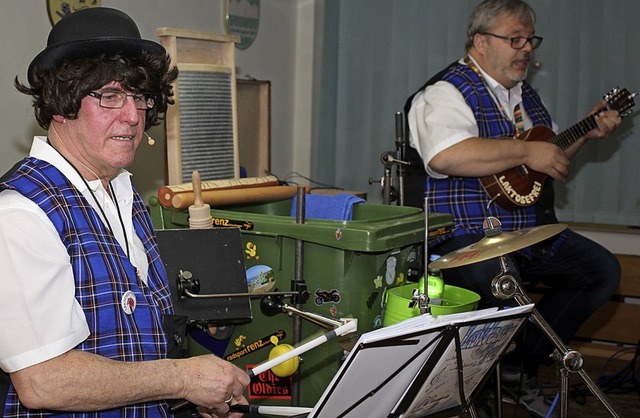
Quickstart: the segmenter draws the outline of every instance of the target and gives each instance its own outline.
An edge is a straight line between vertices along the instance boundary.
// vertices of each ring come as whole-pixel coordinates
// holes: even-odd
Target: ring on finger
[[[232,395],[234,394],[230,395],[229,400],[228,398],[225,402],[226,404],[230,404],[233,400],[234,396]]]

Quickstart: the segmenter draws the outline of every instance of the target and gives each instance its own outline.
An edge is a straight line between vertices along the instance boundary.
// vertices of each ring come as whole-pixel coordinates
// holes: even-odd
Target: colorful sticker
[[[243,342],[246,340],[246,336],[241,335],[234,340],[234,344],[239,348],[235,351],[225,357],[226,361],[232,361],[254,352],[265,347],[269,347],[274,344],[270,341],[274,336],[280,340],[284,339],[286,336],[286,332],[283,330],[279,330],[274,333],[247,345]]]
[[[249,400],[264,399],[291,400],[292,396],[292,388],[293,380],[292,376],[284,377],[277,377],[270,369],[254,377],[247,388]],[[247,365],[246,367],[247,371],[255,367],[255,365]]]
[[[340,293],[337,289],[333,289],[329,291],[320,289],[315,292],[316,297],[315,298],[315,304],[319,306],[323,305],[325,303],[331,302],[335,303],[339,303],[341,298]]]
[[[340,228],[338,228],[335,233],[335,237],[338,241],[342,238],[343,234]]]
[[[250,267],[246,271],[246,279],[249,293],[262,293],[269,292],[276,285],[275,274],[272,268],[266,265],[258,265]]]
[[[260,257],[257,253],[257,245],[252,242],[247,242],[245,248],[246,259],[250,259],[254,258],[259,261]]]

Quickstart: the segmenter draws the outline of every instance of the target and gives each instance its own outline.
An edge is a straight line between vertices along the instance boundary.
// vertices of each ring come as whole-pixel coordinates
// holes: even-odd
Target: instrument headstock
[[[629,93],[625,87],[621,89],[617,86],[611,90],[603,96],[606,101],[607,99],[607,110],[617,110],[622,118],[627,116],[632,113],[633,110],[631,109],[635,104],[633,98],[640,93],[640,90],[638,90],[633,93]]]

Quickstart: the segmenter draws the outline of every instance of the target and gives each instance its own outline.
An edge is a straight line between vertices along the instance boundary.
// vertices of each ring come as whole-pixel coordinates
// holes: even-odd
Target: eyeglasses
[[[128,94],[123,91],[109,91],[101,93],[91,91],[87,94],[90,96],[99,99],[99,103],[101,107],[113,109],[122,108],[124,105],[128,97],[132,97],[136,108],[140,110],[145,110],[153,108],[155,105],[155,97],[151,94]]]
[[[543,38],[539,36],[524,37],[522,36],[514,37],[510,37],[499,35],[489,32],[482,32],[481,35],[489,35],[501,39],[510,41],[512,48],[518,50],[524,48],[527,42],[530,42],[533,49],[537,49],[541,45]]]

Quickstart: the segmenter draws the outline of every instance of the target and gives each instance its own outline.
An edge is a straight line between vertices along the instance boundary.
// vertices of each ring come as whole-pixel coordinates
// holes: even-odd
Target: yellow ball
[[[293,375],[297,370],[299,366],[299,359],[297,355],[292,358],[287,360],[276,366],[271,369],[274,374],[279,377],[287,377]],[[272,348],[267,359],[272,360],[281,356],[294,349],[294,347],[288,344],[280,344]]]

